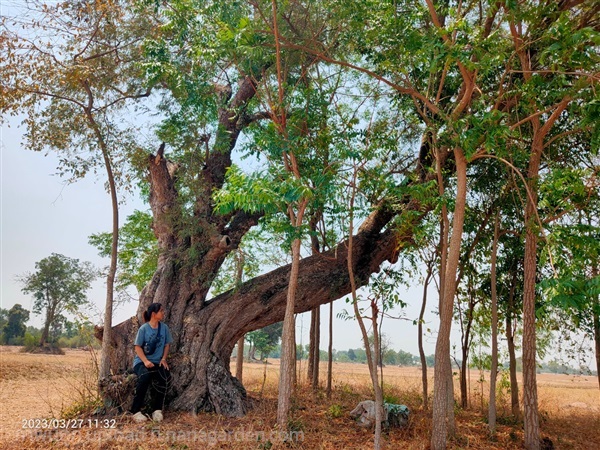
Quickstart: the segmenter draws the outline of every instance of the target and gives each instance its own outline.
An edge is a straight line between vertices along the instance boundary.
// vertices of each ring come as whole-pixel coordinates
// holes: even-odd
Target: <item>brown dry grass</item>
[[[72,403],[90,399],[88,387],[93,386],[90,354],[83,351],[67,351],[65,355],[27,355],[6,347],[0,349],[0,391],[1,419],[0,447],[9,450],[57,448],[98,449],[195,449],[199,448],[256,449],[302,448],[309,449],[364,449],[372,447],[372,433],[356,426],[347,414],[359,400],[371,397],[366,365],[335,363],[334,368],[334,392],[331,400],[327,400],[322,391],[315,395],[301,381],[290,424],[298,441],[283,443],[275,429],[278,364],[275,360],[266,366],[262,364],[244,364],[244,382],[254,406],[247,416],[240,418],[225,418],[212,414],[191,414],[167,412],[165,420],[159,425],[136,425],[126,416],[114,418],[115,428],[104,428],[102,422],[84,422],[84,426],[71,430],[22,428],[25,419],[58,417]],[[552,440],[556,449],[600,449],[600,405],[597,380],[593,377],[542,374],[538,376],[542,434]],[[388,431],[385,436],[385,449],[427,449],[431,422],[429,413],[423,411],[420,393],[420,371],[413,368],[387,367],[385,371],[386,393],[412,409],[409,429]],[[481,408],[479,373],[471,373],[471,410],[457,412],[458,437],[449,444],[449,448],[490,449],[522,449],[522,425],[500,424],[495,440],[488,439],[484,413]],[[499,414],[509,406],[501,402]],[[575,408],[567,406],[577,402],[582,403]],[[483,391],[487,394],[487,386],[483,382]]]

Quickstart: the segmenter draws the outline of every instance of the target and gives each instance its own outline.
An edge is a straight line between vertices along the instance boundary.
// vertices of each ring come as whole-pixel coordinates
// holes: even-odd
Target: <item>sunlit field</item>
[[[73,416],[74,407],[93,401],[94,371],[93,355],[83,350],[67,350],[65,355],[36,355],[19,353],[18,348],[0,347],[0,419],[2,423],[0,434],[0,448],[15,449],[75,448],[82,449],[186,449],[206,448],[250,449],[287,448],[326,449],[363,449],[372,446],[372,432],[358,427],[347,414],[360,401],[371,397],[367,367],[361,364],[334,363],[332,398],[327,399],[323,388],[314,395],[301,374],[289,433],[280,433],[275,428],[278,369],[278,360],[269,360],[267,364],[245,362],[243,380],[253,406],[248,415],[242,418],[227,418],[205,413],[195,414],[167,412],[161,425],[134,424],[126,414],[103,421],[104,417],[83,417],[71,421],[67,430],[64,418]],[[556,449],[600,449],[600,399],[597,378],[591,377],[540,373],[538,377],[542,435],[550,439]],[[470,410],[457,409],[458,436],[449,443],[449,448],[498,449],[522,449],[522,425],[509,419],[510,396],[504,389],[499,394],[498,433],[492,440],[488,437],[485,424],[489,374],[470,371]],[[423,409],[421,390],[421,371],[416,368],[384,367],[385,393],[388,400],[405,404],[412,410],[409,428],[388,430],[384,436],[385,449],[427,449],[431,415]],[[323,387],[325,383],[326,364],[322,363],[320,370]],[[306,362],[302,361],[298,369],[300,374],[306,373]],[[459,391],[457,383],[454,389],[458,397]],[[429,372],[430,390],[433,383]]]

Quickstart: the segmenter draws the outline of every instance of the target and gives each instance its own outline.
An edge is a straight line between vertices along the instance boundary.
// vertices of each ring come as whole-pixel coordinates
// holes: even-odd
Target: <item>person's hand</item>
[[[162,358],[160,362],[160,366],[166,368],[164,369],[169,370],[169,367],[165,358]]]
[[[149,369],[155,366],[151,361],[147,360],[144,363],[145,367]]]

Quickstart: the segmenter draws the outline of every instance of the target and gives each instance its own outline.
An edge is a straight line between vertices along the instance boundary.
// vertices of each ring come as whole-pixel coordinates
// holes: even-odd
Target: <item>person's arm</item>
[[[163,354],[160,362],[160,366],[164,367],[165,369],[169,370],[169,368],[167,362],[167,358],[170,346],[170,345],[168,342],[166,345],[165,343]]]
[[[148,360],[141,346],[135,344],[134,349],[135,347],[135,352],[137,355],[141,360],[145,366],[146,368],[150,368],[154,367],[154,363]]]

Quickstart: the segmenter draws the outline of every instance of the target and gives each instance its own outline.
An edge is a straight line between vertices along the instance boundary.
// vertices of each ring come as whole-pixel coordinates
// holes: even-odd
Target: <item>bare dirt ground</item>
[[[73,404],[89,401],[95,385],[93,356],[89,352],[81,350],[67,350],[65,355],[37,355],[21,353],[14,347],[0,347],[0,449],[44,449],[48,448],[107,449],[189,449],[204,448],[249,449],[292,448],[321,449],[372,448],[372,432],[357,427],[347,414],[358,401],[370,397],[368,370],[364,364],[334,363],[333,397],[328,401],[322,391],[314,395],[301,379],[291,424],[296,442],[282,443],[283,436],[275,428],[278,364],[277,359],[265,364],[247,362],[244,366],[244,384],[255,406],[246,417],[230,419],[207,413],[193,414],[167,412],[164,423],[136,425],[125,415],[104,421],[102,416],[72,423],[71,429],[62,429],[59,421]],[[542,435],[551,439],[556,449],[600,449],[600,398],[597,379],[593,377],[541,374],[538,377]],[[502,423],[502,415],[508,413],[509,397],[500,395],[498,435],[493,439],[487,437],[485,419],[487,406],[481,395],[482,388],[485,400],[489,391],[487,384],[478,381],[481,373],[473,371],[470,378],[471,409],[457,412],[458,437],[449,443],[449,448],[498,449],[522,449],[522,424]],[[423,411],[421,401],[421,371],[416,368],[385,367],[385,392],[411,408],[411,426],[404,430],[391,430],[384,436],[385,449],[427,449],[430,426],[430,413]],[[298,370],[305,373],[305,361]],[[320,373],[324,374],[327,366],[323,363]]]

